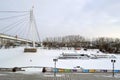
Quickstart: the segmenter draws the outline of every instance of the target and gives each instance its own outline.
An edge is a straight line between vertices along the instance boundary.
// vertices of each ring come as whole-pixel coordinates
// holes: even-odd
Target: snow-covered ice
[[[39,47],[37,53],[24,53],[24,47],[17,47],[19,48],[4,49],[0,49],[0,67],[6,68],[21,67],[32,66],[49,67],[54,67],[54,64],[53,59],[58,57],[58,56],[64,52],[74,52],[74,50],[54,50],[40,49]],[[57,63],[56,64],[57,68],[63,68],[72,69],[76,67],[77,66],[79,66],[85,69],[112,69],[112,66],[111,59],[66,59],[68,60],[62,59],[58,59]],[[76,51],[79,53],[94,54],[103,54],[102,52],[98,53],[95,52],[98,50],[91,50],[83,51],[85,50]],[[115,69],[118,70],[120,70],[120,56],[114,54],[116,57]]]

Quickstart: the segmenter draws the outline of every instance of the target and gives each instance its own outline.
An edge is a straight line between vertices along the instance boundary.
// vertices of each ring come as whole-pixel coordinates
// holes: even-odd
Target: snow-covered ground
[[[53,59],[58,57],[58,56],[64,52],[71,52],[69,53],[73,52],[73,53],[76,52],[74,50],[54,50],[40,49],[39,47],[37,53],[24,53],[24,47],[17,47],[19,48],[4,49],[0,49],[0,67],[7,68],[20,67],[33,66],[50,67],[54,67],[54,64]],[[76,67],[77,66],[79,66],[85,69],[112,69],[112,66],[111,59],[107,58],[105,59],[66,59],[68,60],[62,59],[58,59],[57,63],[56,64],[57,68],[63,68],[72,69]],[[78,53],[93,54],[103,54],[102,52],[98,53],[97,52],[97,50],[88,50],[86,51],[82,50],[78,50],[80,51],[76,51],[77,52]],[[120,70],[120,56],[114,54],[116,58],[115,61],[116,59],[115,68],[116,70]]]

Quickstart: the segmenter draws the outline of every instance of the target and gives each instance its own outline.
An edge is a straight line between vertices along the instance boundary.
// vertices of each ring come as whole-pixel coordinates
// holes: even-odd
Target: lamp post
[[[57,59],[53,59],[54,63],[54,77],[56,77],[56,62],[59,60]]]
[[[111,61],[113,64],[113,70],[112,71],[113,75],[112,75],[114,78],[114,63],[117,61],[115,60],[111,60]]]

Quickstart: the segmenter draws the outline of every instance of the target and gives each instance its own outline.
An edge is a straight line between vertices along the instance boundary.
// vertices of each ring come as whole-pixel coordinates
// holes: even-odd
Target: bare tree
[[[93,48],[100,49],[102,51],[110,52],[110,53],[114,52],[116,53],[120,52],[120,39],[116,38],[117,39],[111,38],[107,38],[103,37],[97,38],[91,41],[89,40],[91,39],[86,39],[83,37],[79,35],[71,35],[67,36],[61,37],[45,38],[47,39],[43,40],[43,43],[44,47],[48,47],[50,50],[50,48],[54,48],[57,49],[55,48],[59,49],[63,47],[67,47],[68,49],[80,47],[85,48]]]

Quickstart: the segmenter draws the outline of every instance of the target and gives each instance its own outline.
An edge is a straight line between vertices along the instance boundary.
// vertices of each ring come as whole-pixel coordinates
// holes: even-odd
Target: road
[[[23,73],[19,72],[21,73],[17,72],[0,72],[0,80],[120,80],[120,73],[116,73],[114,78],[113,76],[112,78],[112,74],[110,73],[64,73],[66,74],[61,73],[57,74],[55,78],[53,74],[54,73],[31,73],[33,74],[29,73]]]

